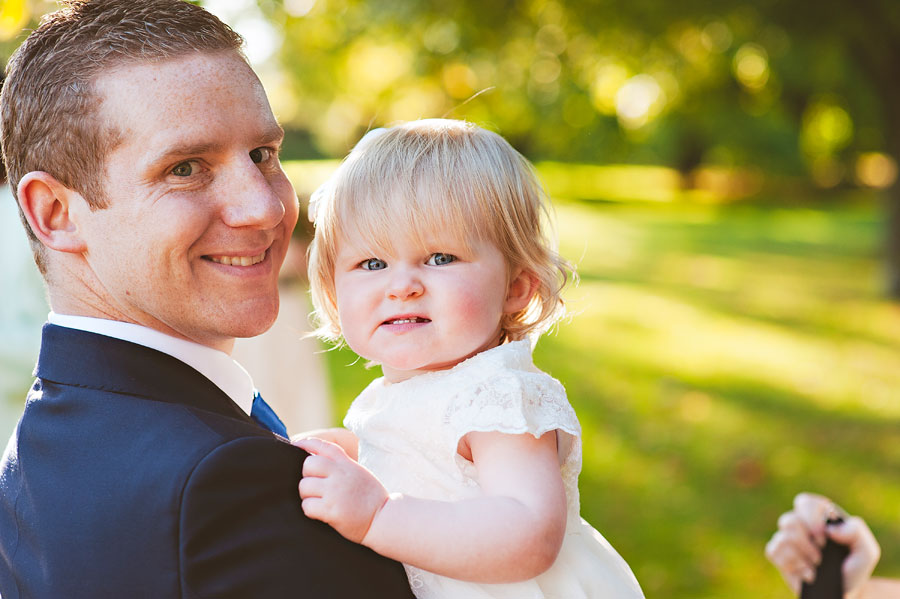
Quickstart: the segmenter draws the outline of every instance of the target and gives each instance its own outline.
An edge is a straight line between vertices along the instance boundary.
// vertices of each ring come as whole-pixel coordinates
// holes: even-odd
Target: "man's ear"
[[[508,293],[504,305],[504,313],[510,314],[518,312],[526,308],[537,290],[539,285],[538,277],[533,272],[519,268],[514,271],[509,284]]]
[[[86,251],[86,246],[71,215],[70,209],[74,202],[86,202],[80,194],[68,188],[51,175],[42,171],[32,171],[23,176],[18,185],[17,196],[25,218],[39,241],[50,249],[63,252],[80,253]]]

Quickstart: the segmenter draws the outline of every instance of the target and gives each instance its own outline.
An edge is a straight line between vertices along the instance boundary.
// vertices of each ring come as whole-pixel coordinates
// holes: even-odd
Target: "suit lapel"
[[[43,328],[41,348],[35,373],[38,378],[53,382],[147,398],[156,401],[180,404],[250,422],[250,417],[210,380],[186,364],[167,354],[137,344],[98,334],[47,324]]]

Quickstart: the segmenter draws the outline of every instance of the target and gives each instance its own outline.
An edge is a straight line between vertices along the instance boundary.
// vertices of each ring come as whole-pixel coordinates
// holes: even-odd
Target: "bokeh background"
[[[894,0],[681,0],[524,0],[417,2],[410,0],[209,0],[202,3],[247,37],[247,50],[288,133],[283,158],[302,203],[366,129],[405,119],[445,116],[468,119],[502,134],[535,163],[554,201],[561,252],[578,266],[581,282],[567,293],[571,317],[537,345],[536,362],[565,383],[584,427],[583,513],[628,559],[649,598],[788,598],[790,594],[763,556],[763,547],[797,490],[829,493],[847,509],[865,515],[884,546],[878,574],[900,577],[900,187],[897,183],[900,152],[900,4]],[[0,434],[11,432],[22,402],[46,308],[10,198],[2,198],[4,265],[0,341]],[[345,350],[318,354],[327,376],[333,424],[356,394],[376,374]],[[56,4],[35,0],[1,0],[0,55],[4,61],[37,19]],[[300,257],[310,227],[302,222],[295,235]],[[278,374],[296,389],[305,386],[288,368]],[[306,288],[294,283],[287,292],[302,305]]]

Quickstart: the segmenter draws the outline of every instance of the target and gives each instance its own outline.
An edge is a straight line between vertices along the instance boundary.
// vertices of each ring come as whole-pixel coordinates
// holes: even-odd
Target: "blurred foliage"
[[[700,165],[757,167],[769,174],[807,174],[821,187],[859,181],[857,162],[862,152],[886,152],[891,131],[885,118],[889,72],[881,73],[873,63],[898,58],[890,55],[900,34],[900,4],[891,0],[864,0],[859,4],[724,0],[720,2],[598,1],[512,0],[490,3],[467,0],[441,2],[337,0],[260,0],[259,5],[284,35],[279,55],[289,81],[290,108],[281,116],[292,125],[310,133],[325,154],[342,155],[366,129],[399,120],[445,115],[464,117],[500,131],[530,158],[593,163],[630,162],[670,165],[687,174]],[[880,178],[861,178],[880,187],[896,179],[896,159],[881,164]],[[874,56],[862,50],[876,43]]]
[[[410,0],[205,0],[201,2],[237,28],[248,39],[248,53],[262,74],[277,112],[289,129],[285,157],[342,156],[366,129],[400,120],[447,115],[466,118],[502,133],[530,159],[570,162],[663,164],[678,169],[689,187],[698,166],[750,169],[751,176],[803,176],[823,189],[845,184],[884,188],[896,182],[900,121],[894,108],[900,101],[900,83],[893,70],[900,53],[900,4],[894,0],[861,0],[851,4],[838,0],[736,0],[665,2],[658,0],[530,0],[421,2]],[[56,6],[48,0],[4,0],[0,6],[0,56],[7,56],[40,14]]]
[[[565,202],[556,203],[563,253],[578,262],[581,284],[566,294],[572,318],[537,344],[536,363],[564,382],[584,428],[584,470],[581,478],[582,514],[600,530],[631,564],[648,597],[683,599],[788,599],[791,595],[762,552],[778,518],[799,489],[817,490],[840,499],[846,509],[866,515],[884,548],[879,574],[900,577],[900,528],[896,508],[900,499],[898,432],[900,428],[900,309],[879,298],[874,254],[879,228],[876,206],[870,197],[833,206],[803,206],[789,209],[744,205],[717,206]],[[366,368],[348,349],[326,352],[339,414],[379,370]]]

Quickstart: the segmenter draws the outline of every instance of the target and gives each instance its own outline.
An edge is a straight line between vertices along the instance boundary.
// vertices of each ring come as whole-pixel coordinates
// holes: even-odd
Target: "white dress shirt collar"
[[[173,337],[152,329],[140,325],[90,317],[67,315],[50,312],[47,319],[50,324],[99,334],[138,344],[167,354],[192,367],[211,381],[230,397],[237,405],[249,415],[251,410],[255,391],[252,379],[247,371],[226,353],[197,343]]]

